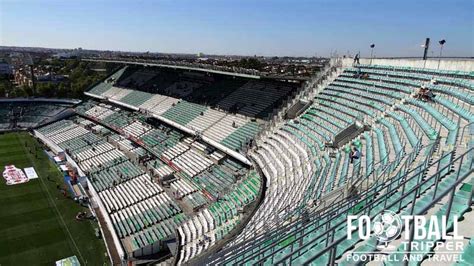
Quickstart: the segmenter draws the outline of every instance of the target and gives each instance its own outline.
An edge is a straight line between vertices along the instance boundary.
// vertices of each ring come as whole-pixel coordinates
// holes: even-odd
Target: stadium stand
[[[46,123],[54,121],[67,115],[67,110],[71,108],[73,105],[78,103],[78,101],[51,101],[18,99],[9,99],[0,101],[0,131],[18,130],[25,129],[34,128]]]
[[[256,117],[257,115],[273,105],[275,99],[279,99],[290,92],[291,87],[279,87],[275,84],[270,82],[256,81],[249,81],[243,86],[239,88],[223,99],[216,105],[223,109],[232,112],[236,110],[241,114],[251,117]]]
[[[199,232],[190,231],[194,234],[178,243],[195,250],[197,240],[205,234],[215,240],[206,247],[211,246],[231,232],[234,226],[238,224],[252,209],[247,210],[258,197],[260,192],[261,182],[259,175],[253,170],[226,155],[164,124],[149,124],[146,117],[139,113],[130,112],[109,104],[88,101],[76,107],[77,116],[67,120],[62,120],[39,129],[38,132],[48,141],[58,146],[68,154],[88,178],[91,188],[95,192],[112,224],[112,230],[120,240],[120,245],[124,250],[124,256],[131,258],[162,252],[171,252],[165,243],[177,239],[176,229],[195,230],[191,225],[200,227]],[[205,250],[201,249],[192,251],[197,254]],[[193,221],[185,227],[186,221]]]
[[[246,149],[260,129],[261,122],[251,120],[255,118],[267,119],[292,91],[295,85],[288,83],[273,81],[234,81],[227,79],[222,79],[209,80],[204,77],[167,70],[157,70],[133,67],[124,67],[103,82],[97,84],[86,94],[101,99],[108,99],[114,103],[160,116],[170,121],[174,122],[211,139],[232,150],[239,151]],[[225,135],[216,136],[212,131],[223,131]],[[223,140],[228,135],[229,139]]]
[[[235,240],[220,252],[199,262],[213,264],[311,264],[324,265],[336,262],[342,265],[356,265],[362,263],[348,260],[353,252],[369,255],[375,251],[386,253],[388,249],[379,249],[375,237],[363,241],[355,236],[357,232],[352,232],[352,240],[347,239],[346,220],[349,214],[369,214],[373,216],[387,209],[399,214],[408,213],[412,208],[416,214],[440,216],[450,211],[460,219],[472,203],[472,188],[473,154],[474,115],[471,99],[473,95],[473,72],[453,71],[383,65],[357,65],[346,67],[336,79],[317,93],[311,106],[306,112],[295,119],[288,121],[257,141],[257,145],[250,154],[269,181],[264,201],[243,231]],[[331,148],[331,142],[338,133],[353,123],[360,124],[366,131],[341,148]],[[421,86],[426,86],[436,94],[431,102],[415,99]],[[350,146],[355,147],[362,151],[362,157],[351,164],[349,156]],[[407,250],[396,240],[400,260]],[[422,259],[427,257],[432,250],[428,248],[423,251]],[[454,202],[449,203],[448,192],[454,193]],[[461,186],[468,187],[471,194],[462,192]],[[360,192],[353,200],[351,190]],[[419,199],[413,200],[413,195],[421,195]],[[307,216],[317,218],[306,221]],[[411,262],[418,265],[422,260]],[[452,218],[448,222],[452,228]]]
[[[172,263],[198,265],[301,265],[358,265],[368,263],[354,260],[354,254],[362,254],[387,253],[389,248],[380,246],[377,238],[361,239],[355,230],[348,232],[346,220],[349,215],[368,215],[374,217],[388,210],[400,215],[410,213],[439,218],[448,213],[448,227],[452,230],[455,216],[462,230],[468,228],[470,223],[468,212],[472,208],[474,141],[474,79],[472,63],[436,69],[429,62],[425,68],[408,60],[361,60],[363,64],[354,65],[347,60],[335,60],[297,94],[293,93],[292,86],[268,80],[247,80],[211,79],[190,72],[139,67],[125,67],[91,88],[86,94],[94,98],[75,107],[77,116],[47,125],[36,130],[44,140],[63,149],[87,176],[92,196],[99,202],[111,224],[111,230],[119,240],[123,260],[157,259],[149,255],[167,252],[172,255]],[[282,111],[300,98],[310,104],[293,119],[286,119]],[[429,247],[420,251],[422,260],[410,262],[413,266],[442,249]],[[390,242],[402,256],[407,251],[398,238]],[[464,239],[464,252],[467,258],[472,255],[472,241]],[[433,94],[429,97],[420,97],[420,92],[428,88]],[[441,239],[430,238],[419,242],[434,243]],[[230,84],[228,88],[219,93],[221,84]]]

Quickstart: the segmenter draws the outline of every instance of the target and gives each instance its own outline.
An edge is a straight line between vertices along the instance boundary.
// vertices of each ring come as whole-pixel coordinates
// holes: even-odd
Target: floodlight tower
[[[442,58],[442,53],[444,45],[447,42],[445,41],[447,40],[443,39],[439,41],[440,47],[440,52],[438,60],[438,64],[437,68],[438,70],[440,66],[441,56]]]
[[[370,66],[372,63],[373,57],[373,53],[375,46],[375,45],[373,42],[370,46],[371,50],[371,55]]]
[[[424,49],[424,51],[423,60],[427,60],[427,56],[429,48],[430,40],[430,38],[426,38],[424,46],[423,44],[422,46]]]
[[[429,48],[430,40],[430,38],[426,38],[425,43],[425,44],[420,47],[423,47],[424,48],[424,52],[423,57],[424,64],[423,68],[427,67],[426,66],[427,56]]]

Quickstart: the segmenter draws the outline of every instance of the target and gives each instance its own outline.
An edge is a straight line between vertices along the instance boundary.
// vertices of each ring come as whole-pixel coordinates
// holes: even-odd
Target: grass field
[[[26,183],[7,187],[2,176],[0,182],[0,265],[53,265],[56,260],[75,255],[79,258],[82,265],[100,265],[109,264],[106,255],[106,251],[103,241],[96,238],[94,230],[98,226],[95,222],[89,221],[77,222],[74,217],[78,212],[87,210],[76,203],[71,199],[66,198],[57,190],[56,186],[64,184],[62,175],[44,153],[39,143],[27,133],[9,133],[0,135],[0,172],[3,172],[5,164],[14,164],[17,168],[34,167],[39,177]],[[31,148],[33,153],[28,152]],[[49,175],[50,181],[46,180]]]

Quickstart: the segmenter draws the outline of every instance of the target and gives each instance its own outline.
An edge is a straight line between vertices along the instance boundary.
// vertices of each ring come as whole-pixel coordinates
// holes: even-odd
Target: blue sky
[[[259,55],[320,55],[327,56],[332,52],[344,53],[361,51],[362,56],[370,55],[369,44],[376,43],[376,56],[421,56],[423,39],[429,36],[435,43],[442,38],[447,40],[443,54],[447,56],[474,56],[474,0],[394,0],[390,1],[360,0],[301,0],[160,0],[150,1],[130,0],[126,1],[92,0],[0,0],[0,45],[32,46],[66,48],[82,47],[88,49],[165,52]],[[430,54],[439,54],[437,45]]]

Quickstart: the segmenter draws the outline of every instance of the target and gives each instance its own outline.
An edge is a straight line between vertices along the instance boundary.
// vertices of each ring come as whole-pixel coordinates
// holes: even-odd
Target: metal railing
[[[373,176],[372,180],[373,184],[378,185],[382,185],[383,181],[387,179],[390,174],[398,168],[400,168],[398,172],[397,177],[404,176],[411,166],[421,148],[421,139],[414,148],[412,153],[407,156],[404,156],[405,144],[402,145],[402,150],[396,155],[394,160],[387,164],[383,164],[379,161],[380,167],[376,167],[375,165],[368,165],[373,167],[370,172]],[[361,175],[360,172],[363,172],[362,167],[360,167],[356,179],[358,181],[363,179],[364,174]],[[301,209],[304,209],[304,206],[298,206],[292,213],[294,215],[300,213]],[[420,136],[417,131],[420,131],[418,127],[414,127],[415,135]],[[368,178],[364,178],[367,180],[367,184],[364,185],[367,189],[370,186]],[[356,182],[355,185],[364,186],[363,182]],[[288,221],[283,220],[279,225],[288,223]],[[384,161],[391,154],[387,154],[382,161]],[[286,219],[291,218],[291,214],[285,216]],[[430,115],[431,121],[430,119],[429,123],[435,122]],[[438,145],[433,143],[432,150]],[[408,122],[413,123],[413,119],[409,119]],[[406,161],[400,166],[404,159]],[[397,125],[398,131],[401,128]],[[436,141],[437,144],[439,142],[439,138]],[[423,166],[426,164],[422,164],[419,166]],[[275,222],[270,224],[275,225]],[[433,151],[431,151],[430,154],[431,155]],[[287,206],[286,209],[291,206]],[[429,117],[425,118],[425,120]]]
[[[304,191],[305,195],[301,202],[295,203],[294,201],[278,211],[257,219],[251,220],[250,226],[246,230],[252,229],[253,233],[249,235],[252,239],[256,234],[271,230],[285,223],[290,219],[297,215],[301,214],[307,207],[308,199],[308,195],[312,195],[318,190],[315,190],[316,183],[321,183],[319,178],[314,177],[321,177],[321,170],[318,169],[315,173],[311,175],[313,177],[308,188],[304,182],[294,182],[291,187],[285,189],[287,196],[289,191]],[[395,160],[389,161],[390,152],[381,160],[376,162],[372,161],[372,171],[369,173],[363,173],[362,167],[359,167],[359,171],[352,174],[350,178],[345,177],[346,189],[356,180],[361,184],[355,184],[357,191],[364,191],[374,183],[378,183],[382,180],[388,179],[391,174],[393,174],[404,158],[406,158],[404,166],[405,169],[411,165],[422,147],[422,140],[420,140],[417,145],[410,154],[405,154],[405,144],[399,153],[395,156]],[[344,189],[344,186],[341,186],[324,195],[324,196],[335,193],[339,193],[344,199],[347,193]],[[247,236],[244,229],[244,234],[239,235],[236,242],[247,241]],[[317,205],[327,201],[323,198],[312,198],[310,199],[316,201]],[[313,163],[314,157],[310,158],[302,162],[302,165],[309,163]],[[264,169],[270,166],[268,163],[260,167]],[[325,166],[322,170],[327,170]],[[293,169],[285,169],[291,171]],[[372,175],[372,179],[368,178]],[[299,178],[295,176],[295,180]],[[361,182],[365,180],[367,182]]]
[[[466,164],[468,170],[460,177],[461,171],[465,158],[470,156],[474,149],[473,147],[450,163],[441,167],[442,159],[453,154],[450,153],[446,154],[436,162],[437,172],[430,177],[423,180],[416,174],[411,177],[419,179],[417,184],[410,189],[406,188],[406,184],[412,179],[407,177],[398,187],[395,187],[392,191],[402,188],[402,195],[397,201],[387,204],[389,198],[388,195],[371,202],[361,211],[372,218],[381,213],[381,211],[370,214],[375,204],[384,204],[384,209],[388,209],[399,204],[398,211],[402,210],[402,201],[407,198],[412,197],[410,212],[414,215],[422,215],[449,193],[451,193],[449,201],[446,203],[448,207],[446,213],[447,217],[449,217],[455,191],[457,186],[474,172],[473,166],[474,162],[472,158]],[[326,247],[305,261],[305,265],[329,252],[330,252],[329,265],[335,265],[335,256],[337,247],[342,241],[347,240],[347,234],[336,240],[332,240]],[[417,197],[421,194],[424,186],[434,179],[435,183],[433,199],[423,208],[419,211],[415,213],[414,208],[417,201]],[[451,184],[445,190],[438,191],[439,182],[445,171],[450,169],[457,162],[459,162],[455,182]],[[293,260],[292,256],[298,253],[293,252],[274,263],[277,264],[284,262],[290,265]],[[335,231],[344,221],[335,226],[331,227],[328,231],[331,236],[335,235]],[[471,189],[470,197],[466,203],[469,207],[472,203],[472,198],[473,192]],[[410,235],[413,235],[413,222],[410,222]],[[315,240],[311,240],[307,245],[314,244]],[[408,248],[413,240],[413,237],[409,241]],[[409,249],[405,252],[410,253]],[[403,191],[408,190],[408,192]]]
[[[372,161],[367,168],[372,166],[372,170],[361,177],[359,176],[356,180],[351,180],[352,186],[356,187],[359,192],[364,188],[364,180],[365,182],[365,189],[369,188],[371,184],[378,182],[387,178],[397,167],[400,163],[404,157],[405,153],[405,146],[403,146],[402,150],[396,155],[395,160],[387,163],[383,163],[390,158],[390,152],[387,153],[384,158],[383,158],[377,162]],[[421,147],[421,143],[419,141],[417,146],[411,154],[416,153]],[[370,180],[369,176],[372,176],[372,181]]]
[[[347,239],[345,235],[337,240],[331,239],[337,229],[344,224],[345,220],[333,225],[331,222],[331,218],[343,215],[348,215],[357,202],[365,202],[366,206],[360,209],[358,212],[373,217],[380,212],[373,212],[373,209],[376,204],[383,204],[384,209],[399,205],[400,209],[402,201],[408,197],[417,196],[422,192],[422,186],[431,181],[435,181],[435,189],[438,188],[439,181],[446,169],[449,169],[455,165],[459,166],[458,167],[456,183],[449,188],[441,192],[434,201],[435,203],[450,191],[454,191],[456,186],[473,172],[473,159],[468,158],[474,152],[474,148],[472,148],[451,162],[443,165],[443,159],[452,155],[452,152],[446,154],[431,164],[425,163],[389,181],[385,184],[381,186],[376,186],[366,192],[364,196],[357,201],[349,201],[342,205],[336,205],[332,207],[332,211],[325,214],[311,217],[312,221],[306,224],[300,220],[296,223],[290,224],[277,230],[274,234],[269,234],[264,238],[260,238],[260,243],[264,243],[278,235],[280,240],[266,245],[262,248],[255,244],[248,247],[238,247],[242,251],[229,257],[229,252],[223,252],[218,254],[225,257],[208,260],[213,264],[242,263],[251,261],[255,264],[262,263],[270,258],[272,264],[280,264],[291,265],[295,258],[301,255],[318,243],[327,243],[326,247],[305,262],[310,262],[331,251],[334,255],[338,244]],[[287,238],[289,234],[296,237],[288,245],[295,244],[297,249],[292,251],[287,255],[276,261],[273,260],[273,256],[285,248],[278,246],[279,242]],[[320,235],[303,245],[299,245],[299,240],[313,232],[322,232]],[[437,172],[431,176],[422,180],[422,175],[430,167],[437,167]],[[389,204],[387,202],[396,190],[402,190],[402,196],[397,200]],[[459,178],[461,166],[467,166],[468,172],[461,178]],[[406,188],[406,184],[413,180],[417,180],[417,185],[410,188]],[[374,195],[383,191],[386,192],[375,199]],[[330,263],[334,264],[335,256],[331,256]],[[306,230],[311,227],[315,227],[311,230]],[[412,206],[416,203],[414,199]],[[430,206],[435,205],[432,202]]]
[[[234,260],[231,258],[240,258],[249,261],[253,258],[247,258],[249,254],[245,253],[253,249],[252,255],[262,254],[270,248],[275,247],[279,241],[273,241],[271,245],[264,244],[268,241],[272,241],[276,238],[285,239],[280,236],[292,230],[290,228],[297,229],[306,223],[302,221],[304,215],[299,215],[298,218],[293,221],[286,221],[286,223],[281,223],[280,226],[250,239],[245,242],[241,242],[222,251],[215,256],[211,256],[207,262],[218,263],[224,263]],[[312,217],[312,219],[318,221],[332,216],[340,215],[341,210],[347,210],[353,207],[358,202],[364,201],[364,196],[369,198],[371,197],[382,189],[382,184],[376,182],[369,188],[367,188],[360,193],[358,199],[346,199],[345,196],[334,201],[328,204],[328,207],[308,213],[307,215]],[[400,180],[401,177],[416,170],[423,172],[427,169],[428,161],[426,160],[414,170],[407,170],[412,161],[413,162],[421,148],[421,141],[420,141],[417,149],[414,149],[413,152],[406,156],[408,158],[395,176],[396,180]],[[301,214],[302,208],[297,208],[292,215]],[[258,242],[267,248],[263,250],[258,249]],[[430,148],[429,157],[434,153],[434,145]],[[385,171],[390,168],[387,167],[383,170]],[[309,224],[314,225],[314,223]]]
[[[290,218],[300,213],[302,209],[304,209],[307,202],[303,196],[300,202],[296,202],[292,201],[292,203],[279,210],[259,219],[251,220],[252,224],[262,224],[257,229],[260,231],[267,231],[286,222]],[[315,185],[317,184],[321,185],[320,177],[325,175],[321,171],[328,171],[327,165],[324,166],[314,172],[306,173],[301,176],[294,176],[293,180],[300,180],[299,182],[293,182],[291,186],[285,188],[286,194],[290,191],[298,192],[302,192],[306,195],[314,195],[319,187]],[[299,162],[303,165],[309,164],[314,165],[315,157],[309,156],[306,160]],[[306,188],[306,183],[301,181],[301,180],[311,178],[310,186]],[[273,166],[275,165],[268,163],[264,165],[259,165],[261,169],[269,168],[271,164]],[[297,168],[302,166],[293,166],[294,168],[284,170],[293,171],[295,167]],[[246,235],[240,236],[245,241]],[[319,198],[314,198],[310,197],[314,200],[319,200]],[[355,174],[358,176],[359,172]],[[251,237],[255,236],[253,233]]]
[[[473,130],[474,131],[474,121],[472,121],[470,122],[463,127],[461,135],[461,145],[463,144],[464,140],[464,136],[466,128],[469,128],[469,130]],[[468,133],[471,134],[471,138],[473,133],[474,135],[474,132],[470,132]],[[466,144],[469,145],[469,142]]]

